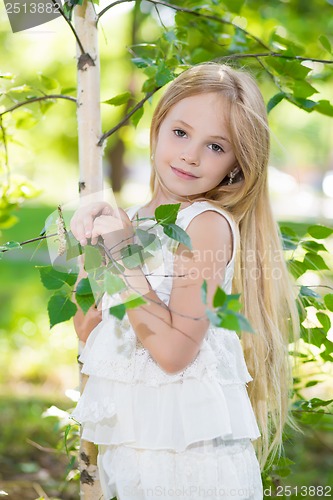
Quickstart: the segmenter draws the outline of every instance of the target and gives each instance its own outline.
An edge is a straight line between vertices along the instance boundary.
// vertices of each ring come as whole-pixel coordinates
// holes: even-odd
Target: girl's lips
[[[171,167],[172,170],[178,177],[190,180],[196,179],[197,178],[196,176],[185,173],[173,167]]]

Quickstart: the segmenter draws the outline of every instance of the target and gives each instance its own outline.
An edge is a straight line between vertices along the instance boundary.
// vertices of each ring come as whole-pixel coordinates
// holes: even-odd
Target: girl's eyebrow
[[[222,136],[216,135],[210,135],[209,137],[213,139],[223,140],[224,141],[230,143],[230,141],[226,138]],[[180,123],[184,126],[190,129],[191,130],[193,130],[193,127],[187,123],[180,119],[179,119],[175,121],[179,123]]]

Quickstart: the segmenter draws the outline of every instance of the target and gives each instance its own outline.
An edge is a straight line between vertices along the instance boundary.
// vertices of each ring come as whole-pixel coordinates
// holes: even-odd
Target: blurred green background
[[[0,490],[9,491],[11,499],[59,498],[63,500],[79,498],[77,481],[66,481],[67,475],[76,476],[64,445],[65,415],[40,417],[52,404],[64,410],[73,408],[78,384],[77,341],[71,322],[55,326],[50,332],[46,308],[49,294],[41,284],[36,266],[47,264],[49,260],[46,244],[25,246],[23,250],[9,252],[0,262],[0,406]],[[272,146],[270,177],[270,188],[273,207],[277,219],[291,223],[300,235],[310,223],[331,224],[333,216],[333,130],[331,117],[313,113],[308,114],[284,100],[271,112]],[[48,216],[61,204],[72,202],[77,196],[78,168],[75,104],[62,100],[48,109],[44,116],[37,105],[31,105],[28,111],[17,111],[13,116],[15,123],[7,129],[16,137],[8,149],[11,179],[28,178],[40,191],[38,197],[25,202],[14,214],[18,219],[16,224],[2,231],[0,242],[19,241],[38,236]],[[28,31],[12,34],[4,6],[0,6],[0,71],[16,75],[17,96],[26,96],[25,83],[54,93],[76,87],[75,43],[68,28],[61,18]],[[101,65],[101,101],[107,100],[129,88],[139,89],[142,81],[137,74],[133,74],[128,47],[134,41],[152,41],[159,33],[157,13],[143,6],[138,25],[133,31],[131,5],[124,4],[116,7],[102,18],[100,29]],[[151,112],[158,96],[154,96],[153,102],[146,105],[144,116],[136,130],[130,123],[107,142],[104,163],[106,184],[114,187],[118,203],[123,207],[147,201],[149,174],[149,128]],[[276,0],[270,3],[247,1],[246,14],[250,29],[260,37],[269,26],[278,25],[282,34],[307,38],[310,53],[317,42],[312,35],[319,32],[333,33],[333,8],[330,2],[316,1],[312,10],[301,2],[284,2]],[[286,443],[286,455],[295,462],[284,484],[293,486],[310,485],[332,486],[329,496],[333,496],[333,456],[332,415],[323,417],[318,425],[304,426],[304,435],[291,433]],[[304,393],[304,399],[313,397],[332,398],[332,365],[309,364],[304,377],[321,379],[314,392],[310,385]],[[122,109],[103,105],[103,130],[110,128],[121,118]],[[323,99],[332,99],[332,85],[330,81],[317,83]],[[306,284],[322,284],[333,278],[326,274],[319,283],[317,275],[306,275]],[[271,83],[266,80],[260,83],[266,102],[273,94]],[[172,23],[173,17],[166,9],[162,14],[164,24]],[[311,493],[302,498],[314,498]]]

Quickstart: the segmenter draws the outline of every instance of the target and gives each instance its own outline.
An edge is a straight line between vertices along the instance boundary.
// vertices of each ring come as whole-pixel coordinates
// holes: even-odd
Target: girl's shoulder
[[[209,200],[205,200],[203,201],[196,201],[182,210],[179,211],[177,221],[184,223],[189,224],[193,218],[204,212],[211,211],[216,212],[222,215],[228,222],[231,228],[233,234],[236,232],[236,224],[232,214],[220,207],[215,203]]]

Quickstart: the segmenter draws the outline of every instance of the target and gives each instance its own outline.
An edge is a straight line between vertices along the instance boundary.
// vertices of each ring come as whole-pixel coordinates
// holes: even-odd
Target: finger
[[[76,216],[75,216],[70,220],[70,225],[71,231],[73,235],[82,245],[86,245],[86,240],[83,236],[84,232],[84,228],[81,220]]]
[[[104,207],[101,213],[103,215],[112,215],[113,213],[113,211],[111,207],[109,206],[105,206],[107,207]]]

